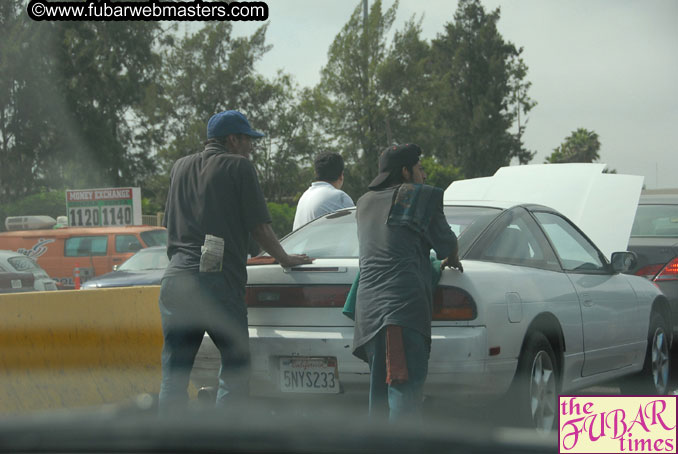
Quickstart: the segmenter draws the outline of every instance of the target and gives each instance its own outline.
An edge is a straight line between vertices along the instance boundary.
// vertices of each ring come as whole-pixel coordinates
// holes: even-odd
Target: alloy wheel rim
[[[552,430],[556,415],[556,386],[554,368],[550,356],[544,351],[539,351],[534,359],[530,378],[530,408],[533,423],[538,431],[545,432]]]
[[[651,355],[652,371],[653,383],[656,391],[660,394],[665,393],[668,385],[669,365],[669,358],[668,345],[665,334],[662,328],[657,328],[653,337]]]

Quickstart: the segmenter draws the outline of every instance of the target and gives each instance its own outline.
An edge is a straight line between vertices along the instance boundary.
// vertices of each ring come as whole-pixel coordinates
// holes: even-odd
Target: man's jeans
[[[184,407],[188,401],[187,389],[194,360],[206,331],[221,353],[221,366],[219,374],[219,387],[217,395],[217,406],[222,406],[228,401],[246,398],[248,394],[249,368],[249,347],[246,306],[244,300],[244,289],[230,289],[222,273],[208,273],[188,272],[162,279],[159,301],[164,339],[162,355],[162,380],[159,398],[159,408],[161,413],[166,413],[171,409]]]
[[[382,330],[363,346],[369,361],[370,373],[369,415],[371,419],[385,418],[387,414],[390,421],[400,421],[421,422],[422,414],[423,390],[428,371],[429,345],[424,335],[415,330],[403,326],[402,334],[409,379],[406,383],[387,385],[386,380],[386,327]]]

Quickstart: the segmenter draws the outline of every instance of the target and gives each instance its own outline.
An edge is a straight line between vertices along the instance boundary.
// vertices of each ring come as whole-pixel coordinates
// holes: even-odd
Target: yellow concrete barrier
[[[0,294],[0,413],[22,413],[30,411],[60,408],[71,408],[123,402],[143,393],[158,394],[161,377],[160,361],[163,341],[158,302],[159,286],[91,290]],[[195,389],[190,389],[191,394],[195,396]]]

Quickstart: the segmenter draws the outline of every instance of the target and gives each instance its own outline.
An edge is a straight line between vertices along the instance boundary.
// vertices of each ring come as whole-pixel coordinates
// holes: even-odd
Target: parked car
[[[30,258],[22,254],[12,251],[4,250],[0,250],[0,272],[31,273],[34,277],[34,282],[32,285],[35,291],[47,291],[58,290],[55,281],[34,261]]]
[[[81,282],[112,271],[115,266],[121,264],[140,249],[155,246],[165,246],[167,242],[167,232],[164,227],[142,226],[117,226],[113,227],[68,227],[55,229],[38,228],[34,230],[16,230],[0,233],[0,249],[13,250],[33,259],[56,281],[60,289],[73,289],[75,270],[78,269]],[[22,218],[29,226],[42,227],[43,216],[31,216]],[[31,224],[32,218],[39,218]]]
[[[80,289],[90,289],[147,285],[160,285],[162,277],[169,263],[166,246],[156,246],[140,250],[113,271],[89,280],[82,285]]]
[[[34,284],[35,277],[32,273],[26,272],[21,273],[0,271],[0,294],[7,293],[14,293],[35,291]]]
[[[630,272],[654,282],[668,298],[672,314],[673,332],[678,334],[678,193],[672,194],[642,195],[640,199],[629,242],[628,249],[635,252],[639,258],[637,264]]]
[[[516,399],[516,414],[524,413],[537,428],[549,429],[556,420],[558,394],[639,372],[623,384],[638,393],[666,393],[668,381],[671,315],[666,297],[647,279],[619,273],[632,264],[633,253],[621,251],[612,255],[611,262],[570,220],[546,206],[476,201],[472,204],[445,205],[446,219],[459,237],[459,254],[466,272],[444,271],[434,298],[434,315],[428,377],[425,393],[434,396],[462,395],[476,399],[491,399],[508,393]],[[358,269],[358,245],[354,210],[349,209],[319,218],[284,238],[281,245],[290,253],[304,253],[316,258],[315,263],[283,270],[279,265],[248,266],[247,294],[252,362],[252,392],[257,393],[335,393],[365,390],[369,379],[367,365],[352,355],[353,322],[341,313],[345,298]],[[197,358],[193,381],[198,386],[214,386],[220,355],[207,335]]]

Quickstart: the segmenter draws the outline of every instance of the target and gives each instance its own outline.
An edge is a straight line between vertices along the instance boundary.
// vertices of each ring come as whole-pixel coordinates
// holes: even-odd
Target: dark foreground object
[[[93,410],[63,411],[0,419],[0,452],[24,453],[37,452],[145,452],[314,453],[366,453],[371,452],[409,453],[451,452],[470,453],[553,453],[558,445],[556,435],[540,436],[533,431],[524,431],[500,427],[481,427],[477,424],[454,419],[443,419],[420,426],[402,426],[370,423],[362,416],[356,416],[349,411],[312,410],[306,411],[299,407],[272,408],[264,402],[253,402],[242,408],[234,408],[227,411],[218,411],[200,406],[171,417],[156,417],[154,406],[133,404]]]

